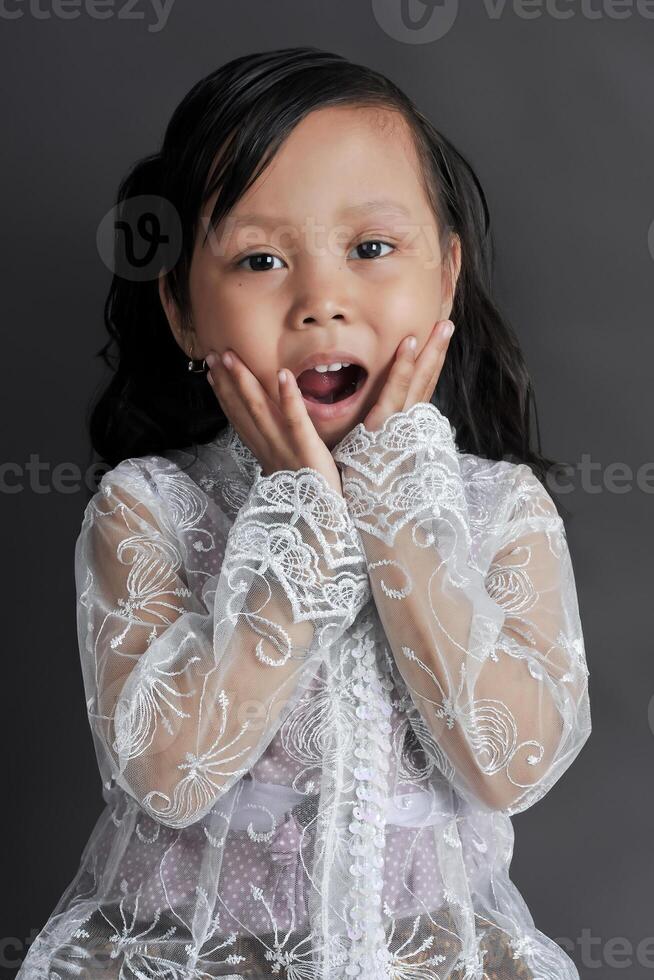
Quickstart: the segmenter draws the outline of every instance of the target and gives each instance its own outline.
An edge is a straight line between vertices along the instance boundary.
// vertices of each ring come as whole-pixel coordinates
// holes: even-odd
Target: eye
[[[275,268],[283,268],[285,263],[277,256],[267,253],[254,253],[244,257],[236,263],[237,267],[244,267],[244,263],[256,263],[246,267],[250,271],[271,271]],[[353,251],[357,249],[364,249],[364,253],[354,257],[369,259],[384,257],[388,252],[379,252],[370,254],[369,249],[370,246],[385,247],[391,250],[395,250],[395,246],[385,241],[372,239],[362,242],[355,246]],[[276,260],[282,264],[276,267],[265,260]]]
[[[386,241],[374,240],[367,240],[358,244],[353,248],[357,249],[366,248],[371,245],[380,246],[384,246],[394,250],[396,247]],[[372,259],[385,256],[384,255],[389,253],[378,254],[366,254],[358,256],[359,258]]]
[[[243,263],[255,260],[276,259],[281,262],[283,261],[278,257],[268,253],[253,253],[236,262],[237,267],[243,267]],[[258,264],[255,266],[250,266],[247,271],[265,271],[272,270],[273,266],[266,264]],[[279,268],[283,267],[283,262],[282,264]]]

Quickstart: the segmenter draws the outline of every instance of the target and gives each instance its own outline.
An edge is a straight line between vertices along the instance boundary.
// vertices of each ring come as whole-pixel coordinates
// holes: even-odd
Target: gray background
[[[170,113],[192,84],[226,60],[256,50],[311,43],[379,69],[395,80],[471,161],[488,195],[496,245],[496,297],[521,337],[536,390],[544,452],[572,463],[568,528],[590,670],[593,735],[569,770],[539,804],[514,818],[516,845],[510,871],[540,929],[566,946],[584,978],[654,977],[654,939],[638,952],[638,944],[654,936],[652,836],[653,791],[652,630],[652,466],[648,488],[637,469],[654,459],[651,438],[652,310],[654,298],[654,184],[653,176],[654,10],[608,0],[558,0],[558,7],[476,2],[465,5],[444,37],[425,40],[418,30],[388,31],[382,23],[392,4],[306,0],[175,1],[164,27],[146,0],[125,11],[125,0],[116,0],[107,19],[97,19],[81,1],[76,19],[62,18],[50,0],[7,0],[4,10],[21,12],[17,19],[0,16],[4,104],[2,244],[3,395],[2,457],[17,467],[6,477],[19,491],[2,493],[3,597],[2,687],[5,692],[1,960],[9,977],[69,883],[103,804],[85,708],[76,636],[73,550],[88,492],[73,479],[67,493],[52,471],[60,463],[88,466],[85,412],[103,373],[94,354],[105,339],[101,310],[111,276],[96,251],[97,224],[112,206],[119,179],[134,159],[157,148]],[[583,459],[596,465],[590,487],[579,470]],[[617,485],[610,484],[611,466],[630,466]],[[31,458],[42,465],[40,482],[25,469]],[[445,16],[447,3],[436,3],[433,16]],[[411,0],[413,16],[426,8]]]

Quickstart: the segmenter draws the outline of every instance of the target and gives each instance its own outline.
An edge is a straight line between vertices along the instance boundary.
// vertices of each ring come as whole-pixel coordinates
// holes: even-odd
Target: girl
[[[591,730],[584,645],[564,524],[542,482],[548,462],[530,444],[531,388],[517,342],[490,298],[486,199],[469,165],[396,86],[376,72],[312,47],[239,57],[195,85],[172,115],[160,153],[141,161],[119,188],[119,205],[157,194],[182,223],[180,252],[152,278],[114,275],[105,318],[119,353],[114,377],[92,414],[92,445],[110,465],[86,509],[76,549],[79,639],[88,709],[106,805],[83,854],[79,871],[29,952],[18,978],[241,978],[446,980],[579,977],[570,958],[538,929],[508,873],[513,844],[512,816],[539,801],[577,757]]]

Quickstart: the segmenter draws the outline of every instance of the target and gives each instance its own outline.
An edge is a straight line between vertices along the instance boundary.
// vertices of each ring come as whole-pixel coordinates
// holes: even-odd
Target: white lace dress
[[[75,553],[80,651],[88,711],[106,805],[82,854],[80,868],[25,958],[17,980],[241,978],[447,980],[579,980],[572,960],[538,929],[508,873],[513,847],[512,816],[537,802],[570,766],[591,732],[587,669],[574,580],[563,524],[550,497],[529,467],[458,452],[451,424],[434,405],[421,403],[391,416],[378,433],[359,424],[332,450],[343,476],[343,498],[312,468],[266,475],[231,426],[197,450],[127,459],[106,474],[86,509]]]

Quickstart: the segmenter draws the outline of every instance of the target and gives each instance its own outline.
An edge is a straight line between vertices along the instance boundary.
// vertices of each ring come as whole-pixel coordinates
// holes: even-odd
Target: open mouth
[[[368,374],[364,367],[356,364],[351,364],[336,371],[329,371],[319,372],[313,369],[302,372],[297,379],[298,388],[306,401],[321,404],[332,404],[342,401],[356,393],[366,381]]]

